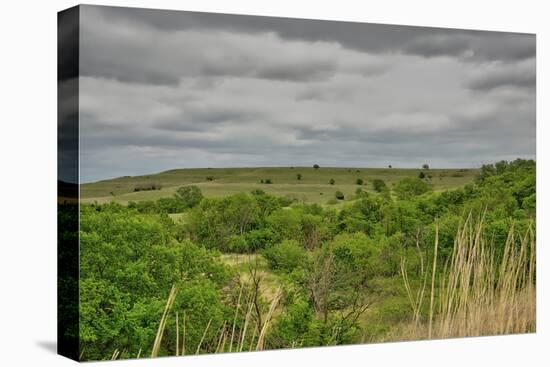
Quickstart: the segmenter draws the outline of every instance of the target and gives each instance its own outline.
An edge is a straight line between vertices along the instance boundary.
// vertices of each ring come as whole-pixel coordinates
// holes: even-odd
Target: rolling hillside
[[[390,186],[404,177],[417,177],[421,171],[425,172],[434,189],[439,190],[462,186],[472,181],[478,173],[478,169],[436,169],[424,170],[420,169],[376,168],[339,168],[323,167],[316,169],[309,167],[259,167],[257,168],[216,168],[182,169],[171,170],[155,174],[139,176],[127,176],[80,185],[82,202],[97,202],[102,203],[112,201],[125,203],[129,201],[152,200],[173,195],[178,187],[191,184],[199,186],[206,197],[217,197],[259,189],[278,195],[293,197],[301,201],[321,203],[325,203],[334,197],[334,192],[340,190],[349,198],[359,186],[366,190],[372,190],[372,179],[382,179]],[[136,188],[152,185],[161,185],[161,190],[135,191]],[[271,180],[271,184],[261,184],[261,180]],[[357,185],[358,178],[364,181],[362,186]],[[335,181],[333,186],[329,183],[331,179]],[[302,179],[296,178],[299,173]]]

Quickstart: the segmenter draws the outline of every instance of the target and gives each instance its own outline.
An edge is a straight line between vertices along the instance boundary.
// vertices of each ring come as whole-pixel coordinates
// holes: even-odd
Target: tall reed
[[[514,228],[510,228],[501,256],[496,256],[494,245],[487,240],[483,233],[483,219],[476,221],[470,215],[459,229],[455,238],[452,254],[447,264],[442,268],[437,267],[438,236],[436,230],[430,299],[428,310],[428,322],[419,322],[425,284],[419,291],[420,299],[413,299],[411,285],[403,261],[401,268],[406,291],[413,307],[413,322],[402,329],[400,334],[392,339],[413,339],[461,337],[535,332],[536,321],[535,266],[536,240],[532,226],[519,238]],[[434,281],[439,275],[439,285]],[[426,278],[427,274],[423,272],[422,277]]]

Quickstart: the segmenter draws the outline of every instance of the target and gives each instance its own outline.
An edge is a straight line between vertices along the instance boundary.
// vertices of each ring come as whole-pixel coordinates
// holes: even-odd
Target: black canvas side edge
[[[79,205],[79,59],[79,6],[58,12],[58,68],[57,72],[58,104],[58,206],[57,215],[58,219],[57,272],[57,353],[73,360],[79,360]]]

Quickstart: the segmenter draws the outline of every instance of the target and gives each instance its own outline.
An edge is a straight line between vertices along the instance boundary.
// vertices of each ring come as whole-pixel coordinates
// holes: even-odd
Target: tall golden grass
[[[483,218],[476,221],[469,215],[464,223],[459,229],[455,238],[452,254],[449,261],[442,267],[437,263],[438,234],[436,229],[427,320],[421,320],[421,313],[426,293],[426,281],[429,272],[422,266],[422,281],[416,293],[412,291],[404,260],[402,261],[401,270],[406,291],[412,306],[413,316],[412,322],[402,327],[398,333],[390,337],[395,340],[410,340],[524,333],[534,332],[536,327],[535,257],[536,245],[534,230],[531,225],[520,237],[513,227],[509,230],[502,255],[497,257],[493,246],[483,234]],[[439,274],[439,284],[436,284],[436,278]]]
[[[253,299],[250,294],[246,302],[245,307],[241,307],[241,299],[243,293],[244,283],[240,290],[234,317],[231,328],[227,327],[227,322],[224,322],[217,335],[217,343],[215,349],[209,350],[202,350],[201,348],[211,324],[212,320],[209,321],[204,330],[201,338],[195,350],[195,354],[208,353],[240,352],[244,350],[263,350],[265,346],[265,337],[270,327],[274,313],[280,302],[283,293],[281,288],[279,287],[270,303],[269,308],[261,325],[251,325],[258,322],[254,319],[252,310],[254,305]],[[152,348],[150,358],[158,357],[162,346],[162,340],[168,319],[178,291],[177,287],[173,286],[170,292],[163,312]],[[180,330],[179,312],[175,311],[175,318],[176,346],[175,351],[175,355],[185,355],[185,323],[186,315],[184,310],[183,314],[183,320],[181,340],[181,346],[179,330]],[[240,330],[236,330],[238,316],[244,316],[244,322]],[[118,359],[122,353],[116,348],[110,358],[112,360]],[[252,335],[247,334],[251,327],[254,330]],[[140,359],[141,353],[141,348],[136,357]],[[258,336],[257,330],[261,330]]]

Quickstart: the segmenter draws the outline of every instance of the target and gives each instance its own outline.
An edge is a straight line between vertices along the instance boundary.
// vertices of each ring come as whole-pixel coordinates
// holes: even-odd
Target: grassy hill
[[[199,186],[206,197],[219,197],[259,189],[282,196],[290,196],[299,200],[309,202],[324,203],[333,198],[335,191],[340,190],[349,198],[359,186],[366,190],[372,190],[372,179],[382,179],[390,186],[404,177],[417,177],[422,170],[432,178],[427,180],[433,185],[434,190],[440,190],[462,186],[472,181],[479,171],[475,169],[436,169],[424,170],[420,169],[376,168],[341,168],[323,167],[316,169],[309,167],[259,167],[255,168],[219,168],[177,169],[149,175],[137,176],[127,176],[80,185],[82,202],[97,202],[102,203],[112,201],[125,203],[129,201],[150,200],[172,196],[178,187],[191,184]],[[161,190],[135,191],[136,188],[147,186],[152,184],[161,186]],[[260,180],[271,180],[272,184],[261,184]],[[361,186],[357,185],[357,179],[362,179],[365,183]],[[334,186],[329,183],[330,179],[335,181]],[[301,174],[301,180],[297,179],[297,174]]]

